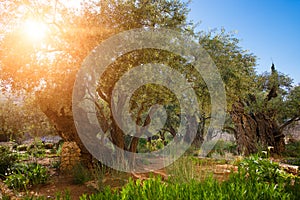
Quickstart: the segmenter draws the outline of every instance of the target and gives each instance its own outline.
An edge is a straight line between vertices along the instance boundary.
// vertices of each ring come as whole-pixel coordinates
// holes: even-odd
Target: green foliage
[[[19,140],[24,137],[24,133],[29,133],[34,136],[38,136],[42,134],[51,134],[55,133],[54,127],[51,125],[46,117],[39,109],[34,103],[34,97],[29,94],[24,94],[22,93],[14,96],[10,94],[5,95],[3,100],[0,95],[1,102],[0,100],[0,134],[4,135],[9,140]],[[22,103],[20,102],[22,98]]]
[[[292,199],[297,200],[300,196],[300,178],[298,177],[288,175],[284,172],[278,169],[278,164],[270,161],[266,159],[262,159],[254,156],[241,161],[238,172],[231,174],[228,180],[221,182],[216,181],[212,178],[207,178],[203,181],[198,181],[192,178],[187,181],[172,179],[166,182],[162,181],[160,177],[152,178],[144,181],[138,180],[134,181],[129,179],[129,183],[120,190],[114,190],[108,187],[107,187],[100,193],[89,195],[82,195],[79,200],[122,199],[156,199],[160,200],[165,199],[235,199],[239,200],[274,199],[282,200],[280,199]]]
[[[286,157],[284,161],[285,163],[293,165],[300,166],[300,141],[296,142],[287,144],[284,152],[283,153],[284,156]]]
[[[40,139],[39,138],[35,138],[34,143],[32,145],[28,146],[27,151],[27,152],[33,159],[40,158],[44,157],[45,155],[45,149],[44,145]]]
[[[286,159],[282,162],[285,162],[287,164],[298,166],[300,167],[300,158],[290,158]]]
[[[293,175],[289,174],[282,170],[280,168],[278,163],[270,161],[271,160],[261,158],[257,156],[251,156],[253,157],[245,158],[239,165],[239,174],[246,177],[251,181],[256,182],[254,181],[265,182],[273,183],[277,184],[281,182],[284,183],[290,183],[293,178],[295,178]]]
[[[300,141],[297,141],[299,142],[290,143],[286,145],[286,148],[284,153],[283,151],[283,155],[287,157],[291,157],[300,158]]]
[[[4,195],[3,197],[2,195],[2,200],[10,200],[11,199],[10,196],[6,195]]]
[[[9,188],[20,190],[26,190],[29,188],[28,187],[40,184],[46,183],[49,177],[48,173],[46,168],[38,164],[33,163],[33,164],[16,163],[12,168],[10,171],[10,173],[6,178],[4,182]]]
[[[298,86],[294,86],[290,91],[287,96],[287,98],[285,102],[285,106],[287,107],[287,111],[286,115],[290,117],[299,116],[300,114],[300,108],[299,110],[300,104],[300,83]]]
[[[156,199],[160,200],[167,199],[238,199],[254,200],[257,199],[297,199],[297,193],[290,190],[286,190],[282,184],[278,185],[271,183],[254,182],[246,181],[242,178],[236,176],[227,181],[220,183],[212,179],[207,179],[202,182],[200,182],[193,180],[189,183],[185,183],[179,184],[175,182],[167,184],[163,182],[160,178],[151,179],[141,182],[140,180],[134,181],[130,180],[128,184],[119,192],[106,188],[103,192],[90,195],[91,196],[84,195],[80,197],[81,200],[119,199]]]
[[[56,193],[55,198],[57,200],[71,200],[71,197],[69,189],[68,191],[67,189],[64,193],[63,195],[61,192]],[[23,200],[45,200],[50,198],[43,196],[27,196],[23,198],[25,199]]]
[[[105,177],[105,173],[109,170],[105,165],[103,165],[99,162],[94,166],[93,175],[94,178],[97,182],[97,187],[98,191],[102,191],[104,189],[104,185],[103,181]]]
[[[8,187],[12,189],[23,190],[27,190],[29,183],[29,179],[23,175],[23,174],[18,171],[17,171],[12,174],[6,177],[6,180],[4,182]]]
[[[151,142],[147,142],[146,146],[149,151],[149,152],[154,151],[156,151],[162,149],[164,146],[164,144],[161,138],[157,138],[159,139],[151,140]]]
[[[166,168],[167,172],[170,176],[170,182],[186,183],[197,177],[195,176],[197,176],[201,175],[195,172],[194,167],[195,166],[193,158],[189,156],[183,156],[181,157],[169,166]]]
[[[51,163],[51,167],[57,169],[61,168],[60,167],[61,161],[59,160],[55,161],[54,161]]]
[[[57,156],[60,156],[62,150],[63,142],[59,142],[59,143],[56,153]]]
[[[63,195],[62,196],[61,192],[60,192],[56,194],[56,198],[54,199],[59,200],[70,200],[71,198],[69,189],[68,191],[67,189]]]
[[[74,167],[72,171],[73,178],[73,182],[76,184],[83,184],[88,181],[91,180],[92,176],[91,172],[82,164],[81,163],[77,163]]]
[[[0,146],[0,178],[1,176],[5,176],[5,174],[9,172],[7,171],[11,169],[14,163],[17,159],[17,155],[16,154],[11,152],[8,147],[2,146]]]

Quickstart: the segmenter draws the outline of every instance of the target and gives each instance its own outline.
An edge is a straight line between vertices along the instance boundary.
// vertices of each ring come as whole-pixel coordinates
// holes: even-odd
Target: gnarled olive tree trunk
[[[260,148],[266,149],[270,146],[274,147],[274,153],[279,154],[284,151],[285,147],[284,139],[284,135],[282,134],[282,130],[278,124],[264,113],[245,113],[244,107],[242,103],[236,103],[233,107],[231,114],[232,119],[235,125],[235,134],[238,147],[238,152],[242,154],[247,155],[254,153],[257,153]]]
[[[60,91],[55,91],[50,92],[50,91],[38,93],[36,97],[37,102],[40,108],[54,126],[58,133],[61,138],[66,142],[76,142],[77,146],[81,149],[81,155],[80,159],[83,164],[90,167],[92,162],[92,156],[85,147],[80,138],[78,134],[74,123],[72,109],[71,93],[71,89],[69,93]]]

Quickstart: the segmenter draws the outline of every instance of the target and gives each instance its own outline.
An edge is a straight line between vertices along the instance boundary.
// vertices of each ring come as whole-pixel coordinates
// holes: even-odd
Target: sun
[[[29,19],[25,21],[24,26],[24,30],[23,28],[26,37],[31,40],[34,41],[39,41],[43,40],[46,36],[47,32],[47,28],[46,24],[40,21],[33,19]]]

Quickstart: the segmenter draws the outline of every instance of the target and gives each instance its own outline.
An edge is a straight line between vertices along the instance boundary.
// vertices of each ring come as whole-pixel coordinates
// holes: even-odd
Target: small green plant
[[[14,163],[17,159],[17,155],[11,152],[10,152],[9,148],[4,146],[0,146],[0,178],[2,175],[2,177],[6,175],[4,174],[7,174],[9,169],[13,166]]]
[[[48,173],[46,168],[40,165],[35,163],[31,164],[17,163],[12,168],[5,181],[3,182],[10,188],[20,190],[26,190],[31,186],[46,183],[49,177]]]
[[[0,196],[0,200],[2,197],[2,200],[10,200],[11,199],[10,196],[6,195],[5,195],[1,197],[1,194]]]
[[[48,173],[47,172],[47,168],[46,168],[41,165],[38,164],[34,164],[29,168],[27,173],[25,173],[29,178],[31,184],[34,185],[42,184],[46,183],[49,177]]]
[[[252,181],[262,181],[276,184],[280,182],[289,182],[295,177],[292,175],[287,173],[280,169],[279,164],[275,162],[273,162],[267,159],[261,158],[259,156],[255,155],[240,161],[242,162],[239,165],[239,173],[245,176]]]
[[[44,145],[41,140],[36,138],[34,142],[35,143],[27,147],[27,153],[31,156],[33,160],[35,160],[36,163],[37,161],[36,157],[37,158],[43,158],[45,155],[45,151],[46,153],[44,146]]]
[[[93,174],[94,178],[97,182],[97,187],[98,191],[102,191],[104,188],[103,180],[105,176],[105,174],[107,170],[106,166],[102,165],[101,163],[97,163],[94,168]]]
[[[51,166],[52,168],[59,169],[60,167],[61,161],[59,160],[55,161],[52,161]]]
[[[56,155],[59,156],[60,156],[62,149],[63,143],[65,142],[59,142],[58,147],[57,145]]]
[[[61,192],[56,193],[56,195],[55,199],[58,200],[70,200],[71,198],[70,191],[68,190],[67,189],[63,195],[62,194]]]
[[[80,162],[76,164],[73,169],[73,182],[76,184],[83,184],[88,181],[91,180],[92,176],[91,172],[81,163]]]
[[[182,183],[188,182],[195,178],[196,174],[194,168],[195,165],[192,157],[188,156],[183,156],[180,158],[171,165],[167,167],[167,171],[170,176],[171,182],[174,181]]]
[[[6,177],[6,181],[5,179],[4,182],[9,188],[19,190],[27,190],[27,189],[29,185],[29,179],[23,175],[20,171],[17,171],[12,174]]]

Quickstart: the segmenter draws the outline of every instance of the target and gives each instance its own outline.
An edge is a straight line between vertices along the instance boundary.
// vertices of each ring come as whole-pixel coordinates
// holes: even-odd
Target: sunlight
[[[28,38],[29,39],[33,41],[40,41],[45,38],[47,30],[47,28],[46,24],[45,24],[40,21],[39,21],[32,19],[28,19],[24,24],[24,31],[26,35]]]
[[[74,9],[78,9],[80,8],[82,3],[83,3],[83,0],[63,0],[62,3],[68,8]]]

